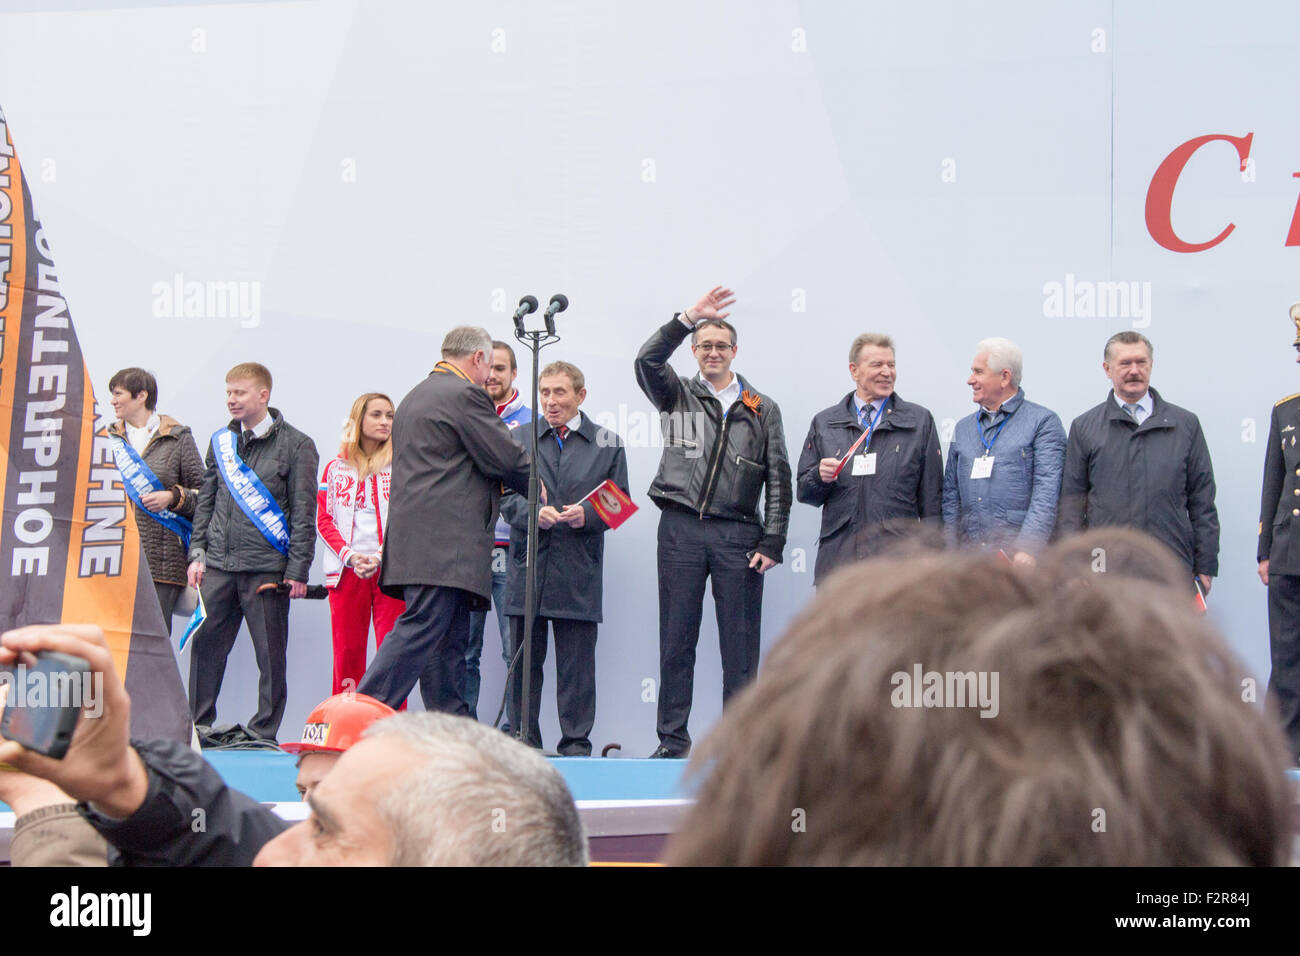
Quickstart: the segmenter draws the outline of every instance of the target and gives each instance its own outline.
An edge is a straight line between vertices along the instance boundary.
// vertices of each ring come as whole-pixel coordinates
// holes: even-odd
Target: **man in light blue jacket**
[[[1021,351],[1007,339],[991,338],[978,343],[968,382],[980,410],[957,423],[944,474],[943,519],[950,544],[1002,552],[1016,563],[1033,564],[1035,554],[1047,544],[1056,522],[1067,437],[1059,417],[1049,409],[1028,401],[1020,385],[1023,363]]]

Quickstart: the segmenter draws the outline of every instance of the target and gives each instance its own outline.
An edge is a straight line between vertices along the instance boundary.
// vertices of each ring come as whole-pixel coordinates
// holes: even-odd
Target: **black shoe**
[[[661,745],[649,756],[649,759],[685,759],[688,753],[675,753],[670,751],[665,747]]]

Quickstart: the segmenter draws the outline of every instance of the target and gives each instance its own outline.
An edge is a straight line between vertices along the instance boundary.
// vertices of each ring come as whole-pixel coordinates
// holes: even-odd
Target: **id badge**
[[[983,456],[974,459],[970,479],[983,479],[990,478],[995,458],[992,456]]]
[[[859,454],[854,457],[852,475],[855,476],[861,476],[874,475],[876,471],[876,453]]]

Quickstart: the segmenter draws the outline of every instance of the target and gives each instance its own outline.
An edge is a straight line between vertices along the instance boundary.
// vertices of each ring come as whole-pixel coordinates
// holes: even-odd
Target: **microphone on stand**
[[[513,320],[517,335],[524,335],[524,317],[536,311],[539,306],[537,298],[531,295],[526,295],[520,300],[517,308],[513,316]]]
[[[557,293],[553,295],[544,314],[544,321],[547,333],[550,337],[555,335],[555,329],[554,316],[559,312],[565,311],[569,305],[569,301],[564,294]]]

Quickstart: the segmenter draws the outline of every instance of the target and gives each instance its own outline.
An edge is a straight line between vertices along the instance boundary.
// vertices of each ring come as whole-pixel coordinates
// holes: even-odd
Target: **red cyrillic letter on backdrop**
[[[1189,243],[1179,238],[1174,232],[1171,220],[1171,211],[1174,189],[1183,170],[1193,154],[1205,144],[1218,140],[1230,142],[1236,149],[1244,170],[1253,137],[1253,132],[1241,137],[1235,137],[1224,134],[1210,134],[1189,140],[1172,151],[1159,166],[1151,181],[1147,196],[1145,213],[1147,228],[1153,239],[1164,248],[1178,252],[1196,252],[1210,248],[1222,242],[1235,229],[1235,224],[1229,223],[1218,236],[1204,243]],[[1293,223],[1292,232],[1296,234],[1297,228]]]

